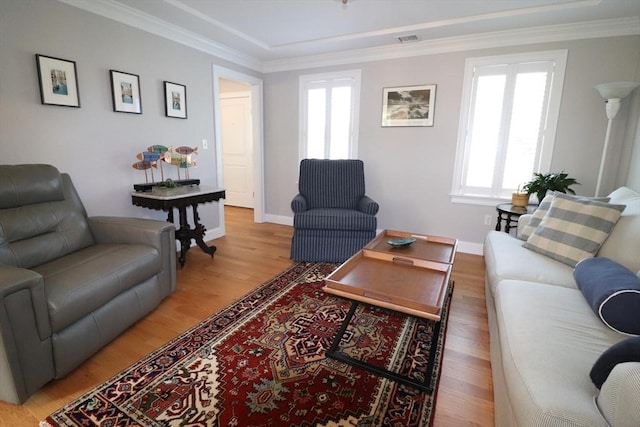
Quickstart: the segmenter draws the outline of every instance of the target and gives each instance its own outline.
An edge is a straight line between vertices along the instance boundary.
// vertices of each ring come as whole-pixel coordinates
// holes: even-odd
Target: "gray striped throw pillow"
[[[536,229],[522,246],[572,266],[581,260],[595,255],[615,225],[626,205],[617,205],[590,200],[579,200],[563,194],[556,193],[547,212]]]
[[[518,239],[526,241],[531,236],[546,214],[549,209],[555,194],[562,194],[554,191],[548,191],[547,194],[529,219],[526,225],[522,227],[521,231],[517,236]],[[596,197],[574,196],[564,194],[562,196],[579,200],[593,200],[603,202],[609,202],[610,198],[608,197]]]

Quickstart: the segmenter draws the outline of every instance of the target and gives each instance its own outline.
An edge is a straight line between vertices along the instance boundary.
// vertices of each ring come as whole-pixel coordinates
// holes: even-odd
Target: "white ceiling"
[[[230,59],[252,68],[287,68],[286,64],[324,59],[345,61],[364,52],[392,54],[432,48],[443,43],[467,42],[491,37],[495,43],[509,44],[509,38],[536,34],[547,39],[553,34],[581,31],[587,38],[593,32],[593,37],[605,35],[640,34],[640,0],[348,0],[345,5],[342,0],[59,0],[167,37],[203,50],[217,50]],[[400,43],[398,36],[417,35],[418,42]],[[164,27],[163,31],[152,29]]]

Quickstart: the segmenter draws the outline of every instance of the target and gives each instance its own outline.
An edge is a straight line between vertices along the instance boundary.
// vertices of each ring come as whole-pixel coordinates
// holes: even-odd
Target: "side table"
[[[203,237],[206,231],[205,227],[199,223],[200,219],[197,210],[198,204],[217,201],[225,197],[225,189],[205,187],[199,187],[189,187],[183,194],[167,195],[161,195],[150,192],[131,192],[132,204],[150,209],[168,211],[168,216],[167,221],[173,223],[174,219],[173,212],[174,207],[178,209],[180,228],[176,230],[175,234],[176,240],[180,241],[181,245],[179,260],[181,267],[184,266],[186,259],[186,254],[190,247],[192,238],[204,253],[210,254],[212,258],[217,248],[213,245],[209,246],[204,242]],[[192,229],[188,222],[186,209],[188,206],[192,206],[193,220],[194,225]]]
[[[521,215],[533,213],[537,207],[536,205],[527,205],[526,207],[514,206],[510,203],[498,204],[496,208],[498,215],[495,230],[500,232],[502,229],[502,222],[505,221],[505,232],[509,233],[511,229],[517,226],[518,219]]]

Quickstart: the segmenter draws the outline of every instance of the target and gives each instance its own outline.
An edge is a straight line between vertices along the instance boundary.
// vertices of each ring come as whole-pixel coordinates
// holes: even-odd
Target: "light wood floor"
[[[218,249],[213,259],[195,247],[189,251],[184,269],[178,269],[178,289],[149,315],[130,328],[115,340],[65,378],[50,383],[21,406],[0,403],[0,426],[37,426],[38,422],[57,409],[130,365],[188,328],[245,294],[292,264],[289,258],[291,227],[273,224],[253,224],[253,212],[247,209],[226,207],[226,236],[213,242]],[[442,372],[437,398],[434,427],[493,426],[493,405],[487,317],[484,299],[484,265],[482,257],[458,253],[452,275],[456,283],[447,330]]]

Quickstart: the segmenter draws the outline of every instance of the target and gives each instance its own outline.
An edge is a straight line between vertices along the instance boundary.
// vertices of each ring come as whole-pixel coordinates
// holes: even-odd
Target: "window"
[[[357,158],[357,148],[358,112],[360,88],[360,70],[355,70],[341,72],[312,75],[305,75],[300,77],[300,158],[340,159]]]
[[[567,50],[478,58],[471,58],[466,61],[457,151],[452,194],[452,201],[457,202],[486,204],[495,203],[496,199],[507,198],[522,184],[529,180],[534,172],[547,171],[550,166],[567,56]]]

